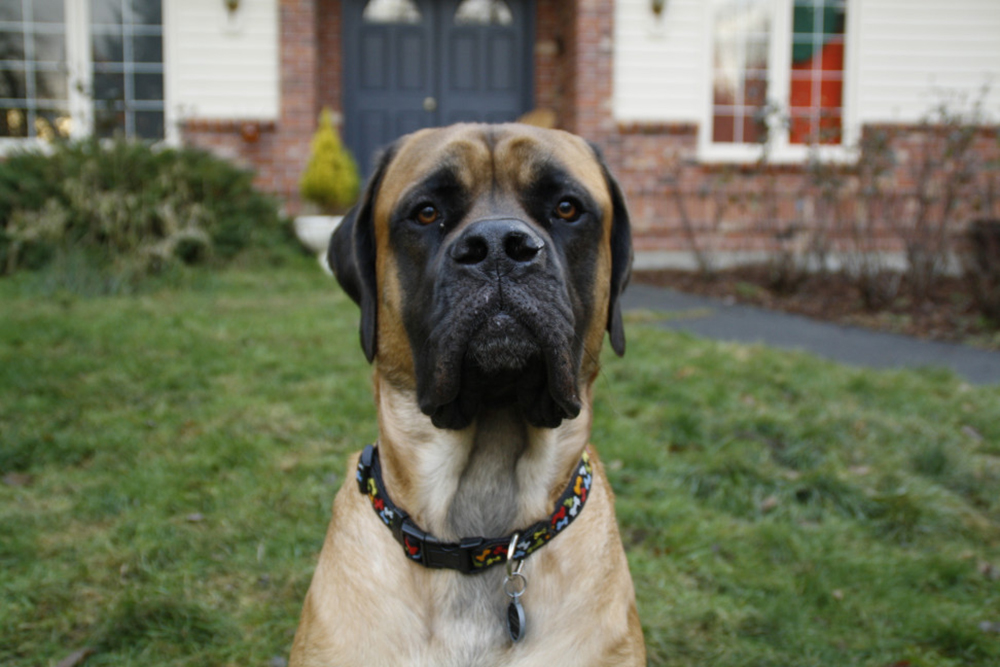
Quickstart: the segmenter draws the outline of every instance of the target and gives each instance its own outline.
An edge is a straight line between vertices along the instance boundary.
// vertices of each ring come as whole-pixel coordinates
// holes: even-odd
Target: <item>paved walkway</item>
[[[713,339],[751,343],[760,342],[774,347],[805,350],[829,359],[852,365],[885,368],[933,366],[950,368],[973,384],[1000,384],[1000,352],[980,350],[967,346],[915,339],[910,337],[821,322],[800,316],[741,305],[730,305],[722,301],[639,284],[632,284],[624,295],[623,304],[626,309],[641,309],[670,312],[670,316],[657,324],[665,328],[686,331]]]

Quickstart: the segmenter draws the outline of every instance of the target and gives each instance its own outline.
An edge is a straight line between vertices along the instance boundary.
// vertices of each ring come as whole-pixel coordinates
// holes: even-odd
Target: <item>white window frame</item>
[[[91,56],[92,52],[90,0],[64,0],[64,11],[66,31],[67,103],[71,120],[70,139],[81,139],[93,133],[94,119],[94,105],[89,95],[83,91],[91,91],[93,66]],[[172,45],[169,37],[172,14],[170,8],[173,3],[169,0],[161,0],[161,11],[164,96],[164,138],[162,142],[171,145],[179,145],[180,134],[171,102],[173,90],[173,85],[168,64]],[[0,156],[26,148],[47,149],[48,141],[39,138],[0,137]]]
[[[771,123],[767,159],[768,163],[785,164],[803,163],[814,157],[824,161],[848,163],[856,160],[856,145],[860,135],[857,110],[858,66],[858,49],[860,22],[860,0],[845,0],[846,7],[842,113],[842,142],[838,145],[814,145],[790,144],[788,128],[778,123]],[[712,141],[713,121],[714,20],[715,2],[704,1],[706,36],[702,67],[704,81],[702,120],[699,124],[698,143],[698,156],[700,161],[710,163],[754,163],[760,161],[764,155],[765,148],[759,144],[716,143]],[[770,0],[771,36],[768,55],[768,101],[777,104],[780,109],[787,111],[791,77],[792,20],[794,0]]]

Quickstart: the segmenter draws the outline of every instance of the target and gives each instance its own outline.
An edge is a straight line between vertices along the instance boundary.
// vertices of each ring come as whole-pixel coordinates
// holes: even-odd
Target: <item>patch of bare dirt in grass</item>
[[[712,281],[695,272],[676,270],[647,270],[635,272],[632,278],[633,282],[675,289],[679,291],[802,315],[819,320],[936,340],[969,344],[986,349],[1000,350],[1000,329],[986,321],[976,310],[966,284],[960,277],[947,277],[940,280],[926,300],[913,298],[912,291],[903,278],[898,294],[889,306],[876,311],[866,308],[857,290],[848,277],[842,274],[816,274],[808,276],[794,292],[778,292],[770,288],[767,266],[747,266],[720,271]]]

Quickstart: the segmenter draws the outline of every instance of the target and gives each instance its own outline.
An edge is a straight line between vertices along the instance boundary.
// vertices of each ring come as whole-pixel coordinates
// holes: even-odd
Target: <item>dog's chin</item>
[[[527,423],[535,427],[556,428],[565,419],[575,418],[580,413],[580,403],[577,396],[575,372],[564,362],[571,357],[568,351],[546,350],[535,334],[508,314],[500,313],[491,316],[469,339],[464,351],[456,351],[464,356],[460,364],[434,364],[438,367],[462,368],[458,383],[451,377],[435,377],[424,397],[420,396],[420,408],[429,416],[436,427],[446,429],[461,429],[469,426],[481,411],[516,406]]]

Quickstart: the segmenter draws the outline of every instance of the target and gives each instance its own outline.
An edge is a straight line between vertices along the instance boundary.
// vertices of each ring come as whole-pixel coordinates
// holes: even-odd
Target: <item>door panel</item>
[[[489,36],[488,40],[487,79],[487,89],[491,92],[511,93],[516,89],[516,77],[509,64],[516,61],[516,47],[513,35],[494,34]]]
[[[441,67],[443,88],[440,95],[442,118],[449,122],[506,122],[514,120],[530,108],[531,37],[529,9],[533,9],[533,4],[527,0],[501,0],[498,12],[469,17],[462,12],[476,0],[442,0],[439,6],[443,13],[439,26],[442,32],[441,47],[438,52],[451,57],[442,57]]]
[[[425,127],[462,122],[503,122],[513,120],[531,108],[531,86],[534,0],[375,0],[343,0],[344,140],[355,156],[364,176],[371,175],[375,153],[402,135]]]
[[[433,37],[434,4],[433,0],[348,0],[343,3],[344,23],[343,42],[345,142],[355,156],[363,175],[370,174],[375,153],[401,135],[437,123],[434,114],[426,112],[423,107],[424,99],[434,94],[432,41]]]

